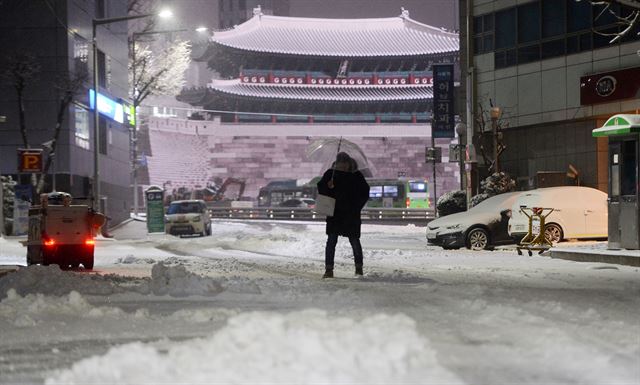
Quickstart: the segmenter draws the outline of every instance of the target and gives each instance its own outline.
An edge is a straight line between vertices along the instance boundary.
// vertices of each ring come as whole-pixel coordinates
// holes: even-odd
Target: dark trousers
[[[325,250],[325,269],[333,269],[334,265],[335,249],[338,239],[338,234],[329,234],[328,237]],[[363,253],[359,237],[349,237],[349,241],[352,247],[354,256],[354,261],[356,266],[363,266]]]

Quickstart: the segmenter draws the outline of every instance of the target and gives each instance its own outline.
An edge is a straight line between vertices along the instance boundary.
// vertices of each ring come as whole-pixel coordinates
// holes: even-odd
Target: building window
[[[561,56],[565,55],[565,38],[558,39],[544,42],[543,42],[541,46],[541,52],[542,54],[541,59],[545,60],[544,59]]]
[[[97,54],[98,62],[98,83],[100,87],[106,88],[107,86],[106,82],[107,78],[106,73],[107,73],[106,62],[106,57],[103,51],[98,50]]]
[[[99,150],[100,154],[107,155],[108,142],[106,141],[108,140],[107,133],[108,132],[107,123],[106,119],[100,115],[99,120]]]
[[[616,16],[614,15],[619,15],[621,11],[619,4],[610,3],[612,4],[594,4],[592,10],[593,23],[593,27],[596,28],[604,26],[614,25],[617,21]]]
[[[516,40],[516,8],[512,8],[501,11],[495,13],[495,49],[511,48],[515,46]]]
[[[543,0],[541,4],[542,9],[541,10],[542,14],[541,19],[542,38],[546,38],[564,35],[566,31],[566,3],[556,0]]]
[[[75,120],[75,144],[79,147],[89,150],[90,149],[89,118],[89,111],[86,109],[78,105],[75,105],[75,114],[74,112]]]
[[[538,61],[540,60],[540,44],[533,44],[535,45],[523,46],[518,48],[518,64],[523,64]]]
[[[474,54],[494,52],[495,69],[561,56],[607,47],[615,35],[621,31],[616,15],[623,18],[631,15],[631,11],[617,4],[611,4],[607,10],[604,5],[593,5],[587,1],[565,0],[539,0],[491,13],[474,17],[473,36]],[[640,40],[640,22],[619,41],[624,42]]]
[[[494,45],[493,46],[494,26],[494,17],[492,13],[487,15],[481,16],[474,18],[474,52],[477,54],[493,51]]]
[[[539,2],[534,2],[521,6],[517,7],[518,18],[517,22],[518,32],[518,43],[529,43],[540,39],[540,6]]]
[[[74,57],[74,68],[77,73],[84,73],[88,72],[88,60],[89,46],[87,41],[79,35],[74,34],[74,49],[73,53]]]
[[[577,2],[574,0],[566,0],[567,12],[567,31],[568,33],[591,29],[591,12],[592,6],[590,2],[584,1]]]

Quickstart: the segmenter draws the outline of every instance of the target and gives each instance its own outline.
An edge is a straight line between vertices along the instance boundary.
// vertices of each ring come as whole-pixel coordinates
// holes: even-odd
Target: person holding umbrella
[[[348,238],[353,250],[355,266],[355,273],[358,277],[363,275],[363,253],[360,241],[361,229],[361,211],[369,198],[369,186],[361,172],[353,169],[357,165],[346,152],[338,152],[334,167],[326,171],[317,185],[319,194],[327,195],[335,199],[334,215],[326,217],[326,233],[328,237],[325,249],[325,272],[322,278],[333,278],[335,249],[339,236],[344,236]]]

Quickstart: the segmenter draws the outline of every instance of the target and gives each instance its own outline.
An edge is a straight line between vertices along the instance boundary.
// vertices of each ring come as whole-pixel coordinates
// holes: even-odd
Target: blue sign
[[[124,108],[123,104],[113,100],[102,94],[98,93],[97,104],[99,113],[119,123],[124,123]],[[93,110],[95,109],[94,96],[94,90],[89,90],[89,95],[90,109]]]
[[[454,68],[453,64],[433,64],[433,107],[432,134],[434,138],[455,138],[454,103]]]
[[[32,186],[28,184],[19,184],[14,186],[15,199],[14,201],[13,224],[12,230],[14,235],[23,235],[27,234],[29,227],[29,210],[32,199]]]

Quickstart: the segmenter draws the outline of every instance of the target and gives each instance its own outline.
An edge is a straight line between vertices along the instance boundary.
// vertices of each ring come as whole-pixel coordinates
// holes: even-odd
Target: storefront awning
[[[609,118],[603,126],[592,131],[592,137],[600,137],[618,135],[622,135],[634,133],[640,133],[640,115],[636,114],[618,114]]]

